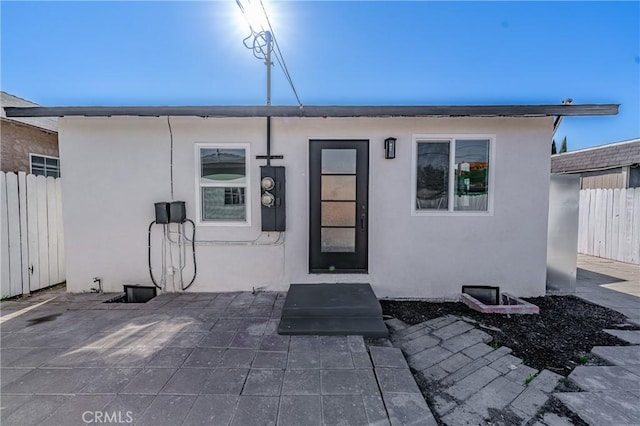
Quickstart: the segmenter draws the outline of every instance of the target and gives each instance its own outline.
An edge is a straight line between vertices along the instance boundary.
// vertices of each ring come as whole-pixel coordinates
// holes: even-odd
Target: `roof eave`
[[[585,116],[616,115],[620,104],[582,104],[578,105],[471,105],[433,106],[256,106],[104,106],[38,107],[5,107],[6,117],[53,117],[74,116],[97,117],[124,116],[158,117],[163,116],[226,117],[304,117],[308,118],[319,117],[500,117]]]

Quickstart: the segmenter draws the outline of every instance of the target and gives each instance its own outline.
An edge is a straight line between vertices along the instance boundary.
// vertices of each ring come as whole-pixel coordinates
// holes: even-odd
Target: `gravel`
[[[639,327],[627,322],[625,316],[615,311],[588,302],[573,296],[547,296],[524,299],[540,308],[540,315],[520,315],[484,314],[473,310],[459,302],[436,303],[423,301],[381,300],[384,315],[397,318],[411,325],[448,314],[455,315],[473,323],[494,338],[494,344],[511,348],[514,355],[522,359],[525,364],[540,370],[547,369],[566,376],[578,365],[603,364],[601,360],[589,353],[594,346],[623,346],[627,343],[604,332],[603,329],[640,329]]]

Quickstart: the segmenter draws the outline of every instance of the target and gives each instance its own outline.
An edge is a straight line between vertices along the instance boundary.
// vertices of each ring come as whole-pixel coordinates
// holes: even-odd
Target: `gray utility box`
[[[186,220],[186,205],[184,201],[176,201],[172,202],[158,202],[154,204],[155,208],[155,220],[157,224],[182,223]]]
[[[272,231],[283,232],[286,228],[286,213],[285,190],[285,167],[281,166],[261,166],[261,217],[262,231],[268,232]]]

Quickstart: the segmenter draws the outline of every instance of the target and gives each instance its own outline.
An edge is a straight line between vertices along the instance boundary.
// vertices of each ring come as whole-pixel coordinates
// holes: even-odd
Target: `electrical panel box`
[[[185,222],[186,218],[186,203],[183,201],[177,201],[169,203],[169,222],[174,223],[181,223]]]
[[[169,211],[168,202],[156,202],[155,205],[155,222],[158,224],[169,224]]]
[[[262,231],[267,232],[273,231],[280,232],[285,231],[286,227],[286,213],[285,190],[285,167],[281,166],[261,166],[261,217]]]
[[[174,202],[159,202],[155,203],[155,220],[157,224],[182,223],[186,220],[186,204],[182,201],[176,201]]]

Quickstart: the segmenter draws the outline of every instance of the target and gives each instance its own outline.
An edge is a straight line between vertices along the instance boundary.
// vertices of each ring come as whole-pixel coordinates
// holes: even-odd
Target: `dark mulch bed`
[[[478,322],[477,327],[491,335],[496,345],[511,347],[514,355],[522,359],[525,364],[540,370],[545,368],[566,376],[579,364],[597,364],[601,361],[588,353],[595,346],[621,346],[627,343],[602,331],[604,329],[640,329],[640,327],[627,323],[625,316],[619,313],[572,296],[549,296],[525,299],[540,308],[540,315],[516,315],[484,314],[473,310],[459,302],[436,303],[421,301],[404,301],[380,300],[385,315],[397,318],[409,324],[415,324],[434,318],[449,314],[466,317]]]

